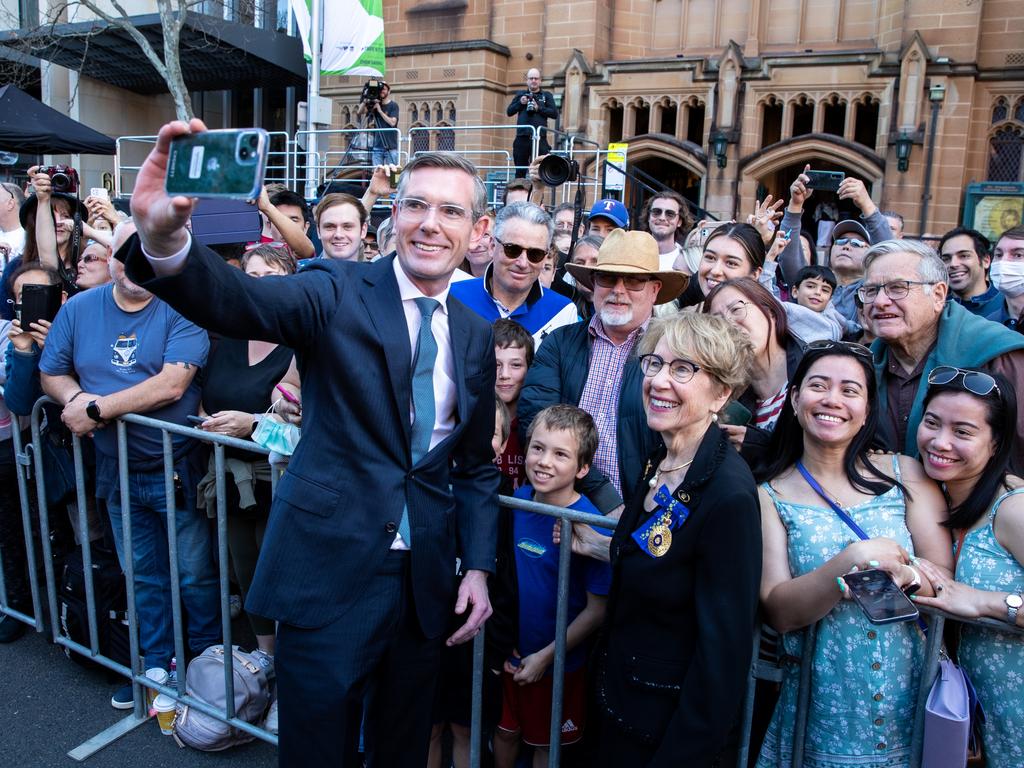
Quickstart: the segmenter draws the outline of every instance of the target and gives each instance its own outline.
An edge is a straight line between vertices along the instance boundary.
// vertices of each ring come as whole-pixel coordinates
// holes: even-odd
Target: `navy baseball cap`
[[[613,199],[602,199],[594,203],[589,215],[589,220],[598,217],[603,217],[609,219],[619,228],[628,228],[629,224],[629,217],[628,212],[625,206],[621,201]]]

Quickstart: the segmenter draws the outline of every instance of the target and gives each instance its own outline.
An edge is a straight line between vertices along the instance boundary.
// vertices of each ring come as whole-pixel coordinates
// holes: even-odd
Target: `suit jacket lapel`
[[[455,379],[457,391],[457,420],[456,424],[465,422],[468,417],[468,398],[465,386],[465,369],[469,351],[470,334],[468,330],[469,324],[466,320],[471,311],[461,302],[457,300],[452,300],[450,293],[447,304],[448,314],[448,321],[454,365]]]
[[[409,416],[411,397],[411,350],[403,306],[391,263],[393,259],[382,259],[369,268],[363,278],[360,295],[384,353],[387,373],[406,439],[411,440],[411,427]]]

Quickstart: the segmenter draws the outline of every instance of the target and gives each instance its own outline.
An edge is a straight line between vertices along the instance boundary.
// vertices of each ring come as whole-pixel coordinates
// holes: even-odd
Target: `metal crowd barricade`
[[[295,188],[300,189],[305,185],[305,197],[310,198],[315,196],[315,187],[328,180],[329,173],[335,172],[331,178],[343,179],[349,173],[373,173],[372,153],[377,134],[387,133],[396,136],[396,153],[400,165],[404,165],[403,137],[399,128],[355,128],[349,129],[296,130],[292,144],[291,166],[295,174]],[[367,147],[359,148],[351,146],[361,136],[367,141]],[[315,160],[311,161],[310,146],[317,144]],[[325,138],[330,146],[325,148],[320,144]],[[316,182],[310,186],[309,182],[311,178]]]
[[[410,128],[406,137],[407,155],[410,159],[420,152],[416,147],[417,142],[426,144],[425,151],[430,149],[430,138],[431,133],[451,136],[455,142],[455,151],[459,154],[470,158],[475,153],[489,153],[494,150],[505,148],[506,163],[498,165],[478,165],[477,169],[486,175],[488,171],[501,171],[511,176],[515,175],[516,168],[508,150],[512,145],[518,130],[531,132],[531,160],[536,158],[539,145],[539,133],[537,127],[511,124],[492,125],[423,126]],[[464,143],[468,138],[469,144]]]
[[[276,746],[278,737],[257,726],[238,719],[234,710],[234,682],[231,665],[225,664],[226,707],[221,711],[186,694],[184,664],[174,685],[160,685],[145,676],[138,647],[139,631],[136,609],[132,549],[132,515],[122,514],[122,529],[130,653],[129,667],[101,654],[87,512],[85,476],[80,438],[73,439],[77,508],[81,533],[88,623],[88,646],[73,640],[62,632],[51,544],[47,535],[40,536],[46,585],[38,584],[31,520],[29,474],[33,472],[41,532],[50,531],[42,446],[41,415],[45,404],[55,402],[44,396],[35,403],[30,422],[32,441],[26,446],[17,427],[12,429],[34,618],[8,606],[6,589],[0,569],[0,611],[43,633],[43,610],[47,612],[53,642],[131,680],[134,698],[133,713],[69,752],[70,757],[82,761],[148,720],[146,689],[153,690]],[[126,415],[108,428],[116,428],[122,510],[130,509],[127,424],[159,430],[162,438],[174,644],[177,659],[185,660],[180,577],[178,572],[174,475],[173,435],[180,435],[213,444],[219,588],[223,642],[226,648],[233,646],[229,603],[225,448],[230,447],[265,455],[267,451],[248,441],[211,433],[138,415]],[[560,728],[563,710],[571,546],[562,546],[559,553],[549,758],[549,768],[559,767],[561,752]],[[931,629],[926,642],[912,736],[911,768],[919,768],[922,750],[925,703],[938,670],[944,622],[950,619],[992,630],[1024,636],[1024,629],[990,618],[967,622],[940,611],[919,606],[921,613],[931,616]],[[782,682],[782,670],[760,658],[761,631],[753,639],[754,653],[740,722],[741,740],[736,768],[744,768],[748,763],[756,682],[760,680]],[[805,629],[794,737],[794,768],[802,766],[811,691],[811,673],[817,625]],[[560,521],[562,541],[570,541],[573,522],[611,530],[617,525],[615,520],[522,499],[501,496],[498,501],[506,507],[547,515]],[[482,752],[482,689],[484,670],[484,632],[474,638],[473,653],[470,765],[479,768]],[[271,477],[276,490],[277,472]]]

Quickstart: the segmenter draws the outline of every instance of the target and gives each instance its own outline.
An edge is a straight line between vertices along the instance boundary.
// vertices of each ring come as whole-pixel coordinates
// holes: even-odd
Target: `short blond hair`
[[[741,392],[748,384],[750,367],[754,356],[749,338],[723,317],[694,313],[680,313],[651,321],[638,346],[638,355],[651,354],[663,337],[674,355],[691,359],[720,384],[735,394]]]

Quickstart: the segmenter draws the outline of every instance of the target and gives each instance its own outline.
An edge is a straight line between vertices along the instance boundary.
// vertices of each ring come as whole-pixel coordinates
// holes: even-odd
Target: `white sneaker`
[[[278,702],[276,698],[272,701],[264,722],[264,728],[269,732],[275,735],[278,735]]]

